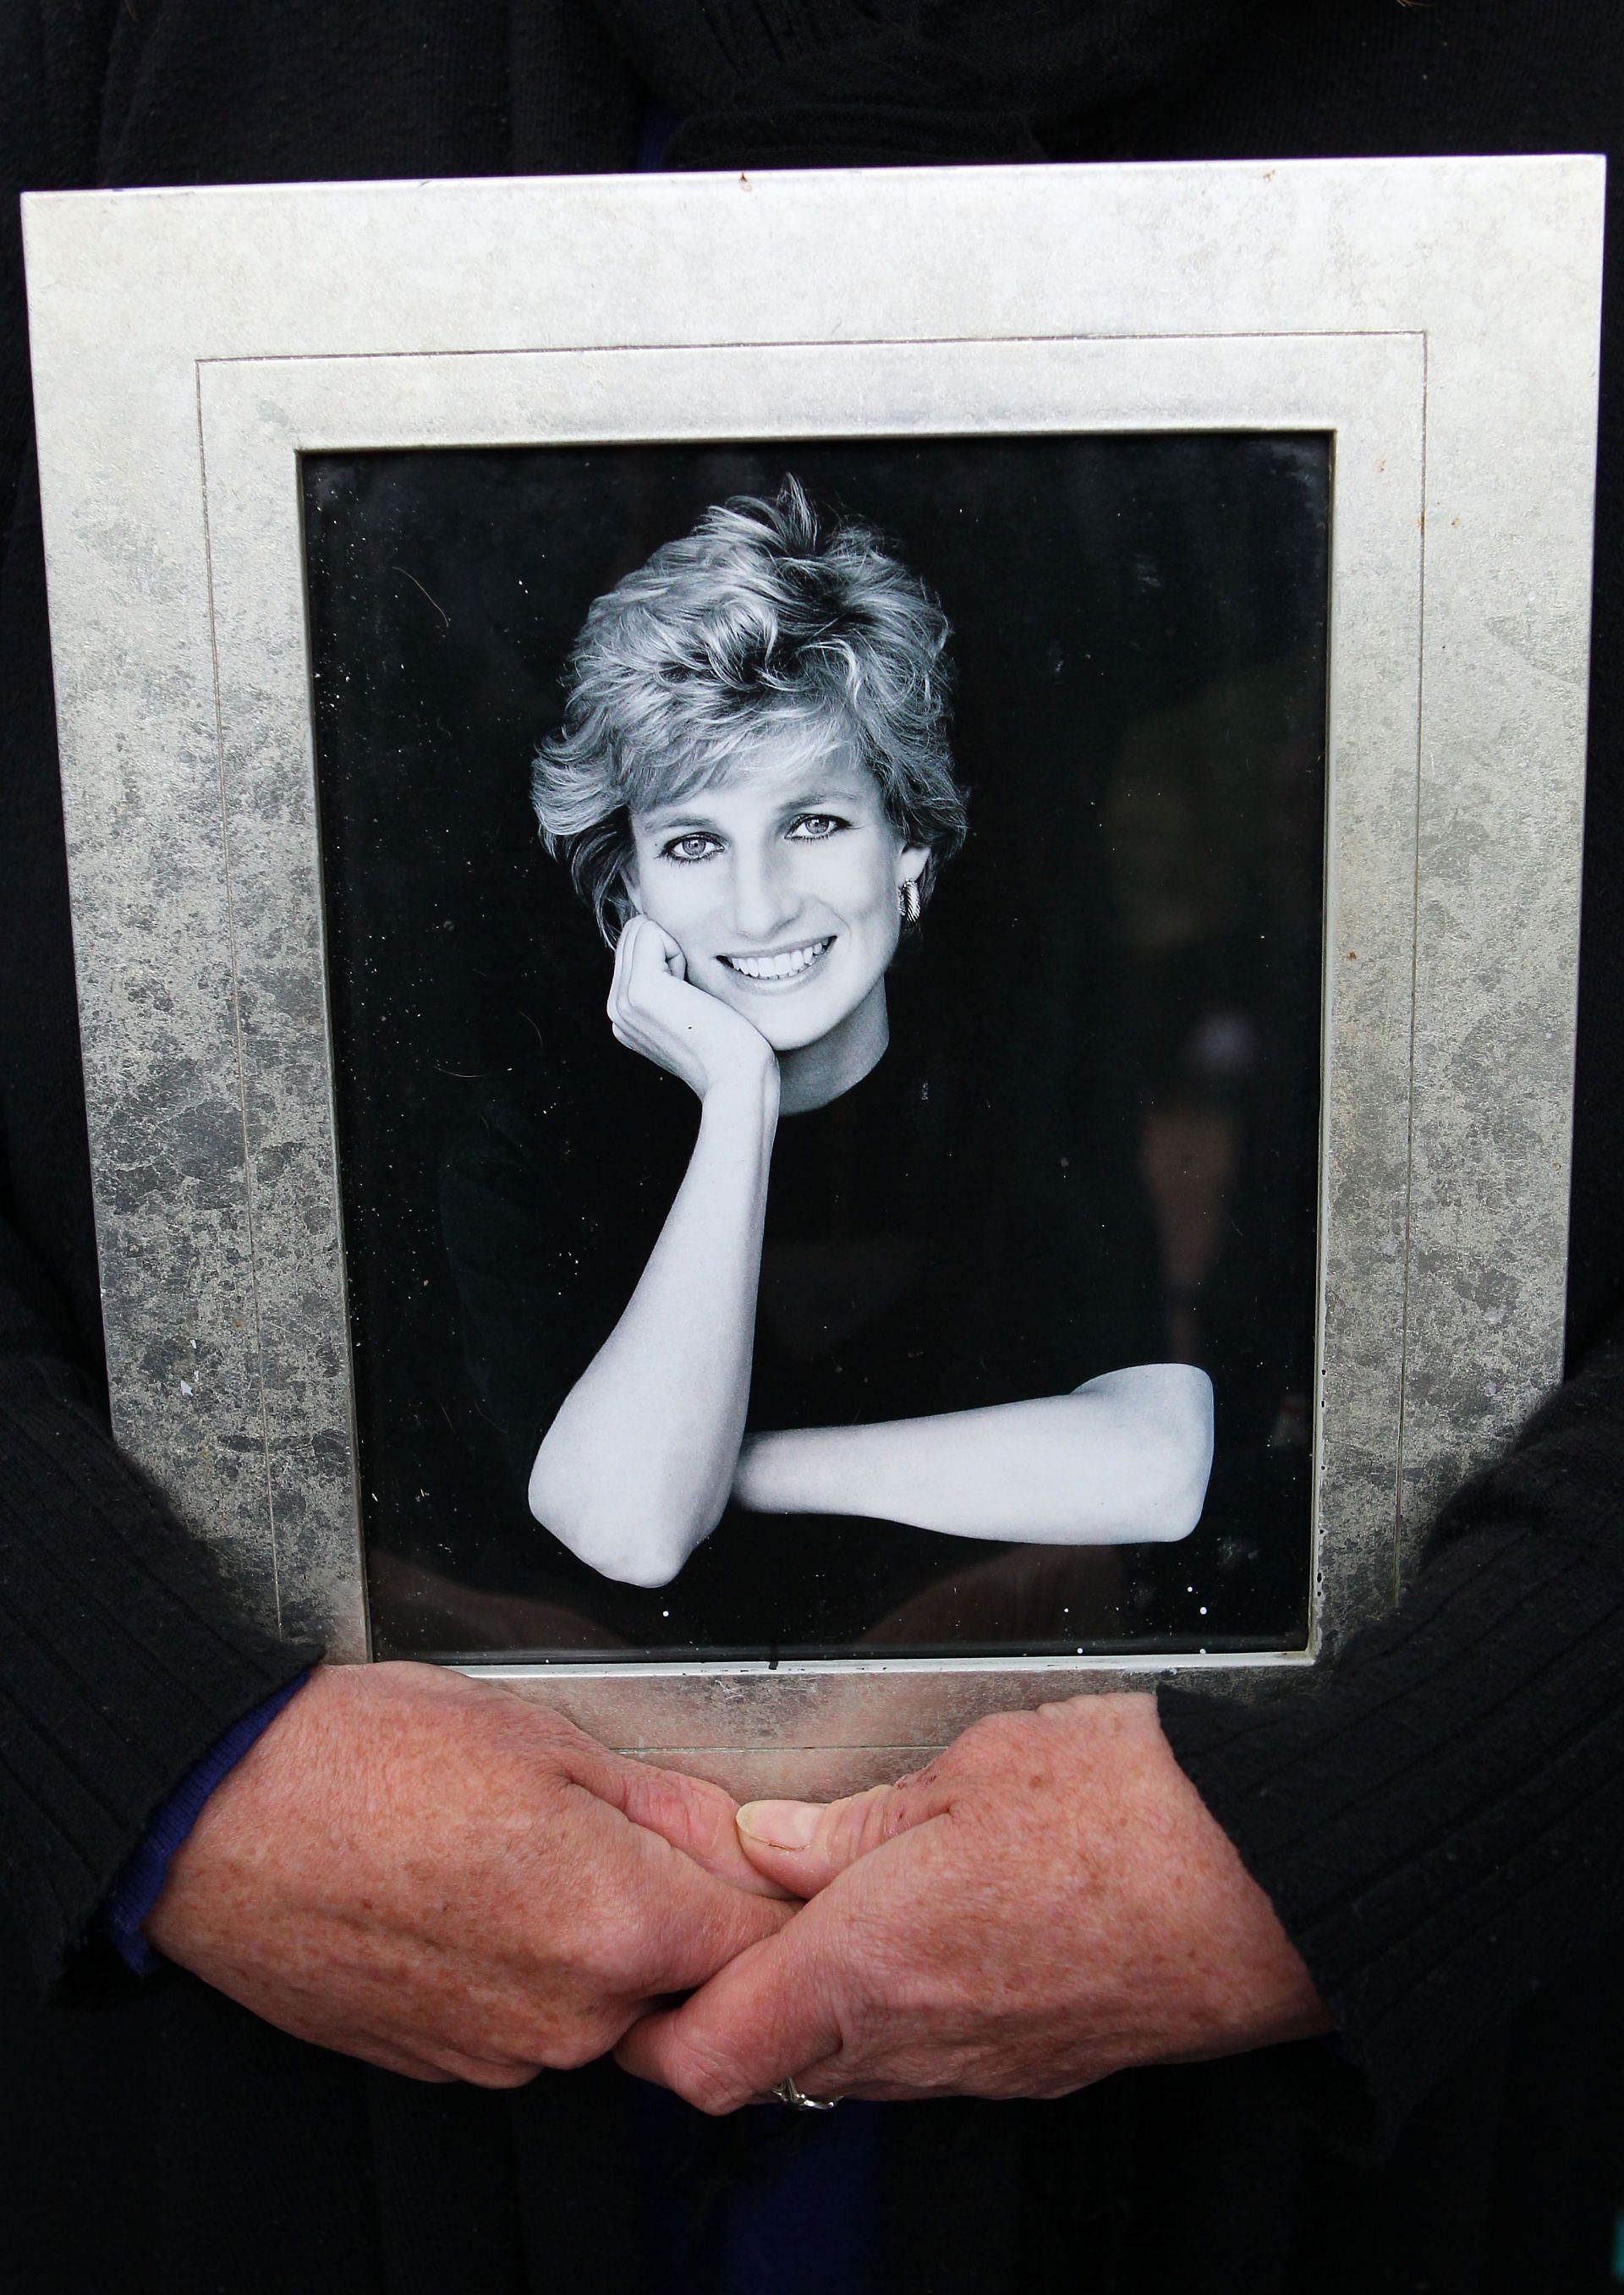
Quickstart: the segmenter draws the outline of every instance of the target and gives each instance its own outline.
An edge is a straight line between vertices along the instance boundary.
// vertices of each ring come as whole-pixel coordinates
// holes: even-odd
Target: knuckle
[[[829,1849],[837,1853],[856,1855],[878,1843],[895,1829],[895,1788],[882,1784],[837,1806],[828,1820]]]
[[[543,1703],[526,1701],[525,1710],[531,1734],[551,1746],[573,1749],[585,1749],[595,1753],[600,1750],[595,1741],[554,1706]]]
[[[675,2081],[678,2090],[691,2105],[709,2116],[723,2116],[747,2100],[751,2091],[742,2088],[737,2073],[710,2052],[690,2046],[685,2060],[676,2070]]]
[[[455,2077],[428,2060],[381,2041],[353,2041],[343,2052],[354,2054],[361,2061],[423,2085],[445,2085]]]
[[[578,2070],[597,2061],[615,2047],[631,2020],[630,2015],[602,2012],[582,2013],[546,2040],[538,2060],[538,2068],[562,2070]]]
[[[715,1858],[735,1849],[734,1803],[720,1785],[675,1771],[657,1771],[649,1793],[649,1811],[666,1838],[695,1855]]]
[[[617,1991],[629,1981],[635,1981],[649,1954],[649,1915],[636,1911],[626,1903],[610,1903],[593,1909],[592,1915],[575,1941],[574,1964],[580,1979],[587,1985],[603,1992]]]
[[[975,1754],[977,1758],[996,1760],[1016,1751],[1027,1731],[1027,1717],[1018,1714],[1000,1713],[983,1718],[965,1732],[953,1750]]]
[[[463,2075],[468,2084],[491,2090],[513,2090],[528,2084],[537,2077],[540,2067],[535,2064],[485,2062],[470,2065]]]
[[[878,1807],[871,1834],[870,1846],[877,1846],[910,1830],[921,1817],[929,1813],[930,1804],[927,1799],[924,1809],[920,1809],[920,1797],[914,1780],[910,1779],[891,1789]]]

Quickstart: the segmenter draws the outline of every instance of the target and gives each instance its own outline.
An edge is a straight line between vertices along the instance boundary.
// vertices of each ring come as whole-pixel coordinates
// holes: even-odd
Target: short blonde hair
[[[680,800],[720,779],[760,733],[763,717],[851,742],[877,784],[886,813],[906,844],[927,848],[920,900],[928,900],[939,865],[959,849],[966,834],[965,795],[955,780],[948,739],[951,697],[950,626],[934,595],[861,524],[820,516],[791,476],[771,499],[740,495],[706,511],[690,535],[665,544],[592,606],[569,659],[564,727],[541,747],[532,770],[532,797],[546,850],[564,861],[611,945],[632,909],[624,881],[632,853],[631,815]]]

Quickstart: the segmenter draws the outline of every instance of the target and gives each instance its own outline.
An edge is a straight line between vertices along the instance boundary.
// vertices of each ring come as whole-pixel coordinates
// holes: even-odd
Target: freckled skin
[[[145,1926],[150,1941],[167,1956],[294,2036],[417,2079],[504,2087],[602,2055],[655,1997],[690,1988],[784,1922],[788,1910],[739,1851],[730,1798],[714,1786],[611,1755],[554,1712],[495,1687],[418,1664],[321,1668],[208,1801]]]
[[[730,2111],[790,2076],[813,2097],[1059,2096],[1130,2065],[1218,2055],[1323,2031],[1329,2022],[1306,1970],[1259,1888],[1171,1756],[1148,1695],[1088,1696],[978,1723],[913,1778],[836,1804],[759,1803],[740,1811],[740,1839],[760,1872],[809,1901],[783,1933],[748,1951],[680,2008],[658,2012],[632,2029],[616,2052],[627,2070],[670,2087],[707,2112]]]

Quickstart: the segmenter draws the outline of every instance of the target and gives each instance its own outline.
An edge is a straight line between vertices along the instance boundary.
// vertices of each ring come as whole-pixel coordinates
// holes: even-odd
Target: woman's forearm
[[[778,1109],[777,1070],[769,1058],[759,1074],[721,1085],[706,1096],[688,1170],[638,1286],[615,1329],[566,1400],[537,1452],[528,1496],[535,1516],[594,1569],[623,1581],[652,1586],[666,1583],[719,1519],[733,1481],[747,1405],[766,1188]]]
[[[1187,1534],[1200,1517],[1212,1455],[1212,1389],[1204,1374],[1187,1365],[1147,1365],[1107,1374],[1069,1393],[953,1414],[864,1425],[766,1433],[747,1438],[739,1455],[733,1495],[741,1505],[762,1512],[847,1515],[908,1523],[952,1535],[1037,1544],[1123,1543],[1176,1540]]]

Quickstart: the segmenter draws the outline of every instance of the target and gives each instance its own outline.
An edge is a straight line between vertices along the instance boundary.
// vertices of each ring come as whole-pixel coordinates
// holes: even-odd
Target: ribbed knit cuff
[[[1162,1722],[1175,1755],[1269,1898],[1314,1979],[1389,2130],[1396,2126],[1457,2056],[1578,1955],[1624,1927],[1624,1383],[1616,1354],[1540,1417],[1517,1454],[1470,1488],[1445,1517],[1446,1542],[1392,1618],[1353,1640],[1322,1687],[1272,1704],[1245,1707],[1169,1686],[1160,1695]]]
[[[321,1654],[310,1643],[283,1645],[235,1612],[203,1555],[111,1444],[69,1367],[52,1360],[0,1359],[0,1890],[42,1995],[60,1981],[163,1800],[241,1716],[296,1678]]]

